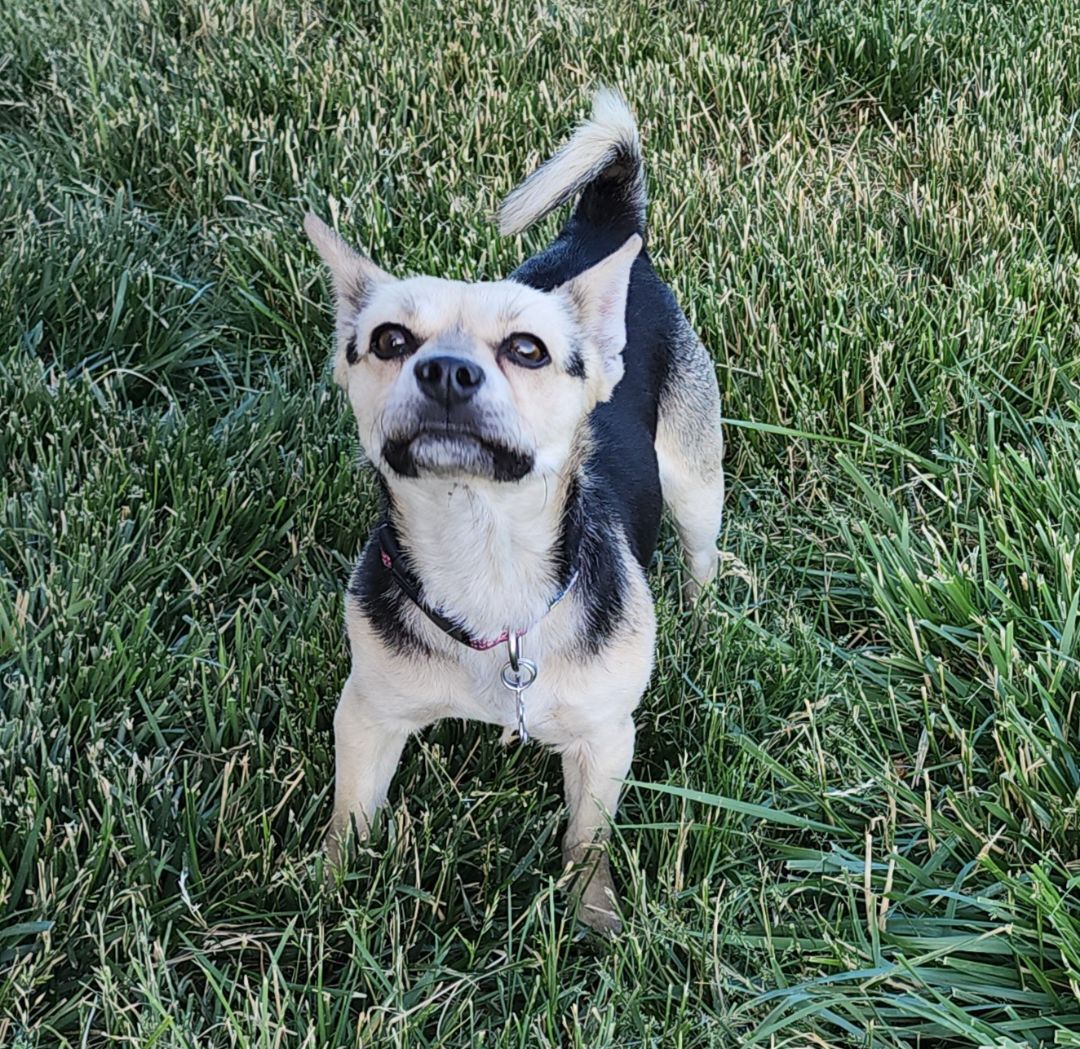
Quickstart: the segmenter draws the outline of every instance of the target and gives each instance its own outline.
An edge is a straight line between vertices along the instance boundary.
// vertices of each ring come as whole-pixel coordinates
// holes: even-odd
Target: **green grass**
[[[1080,1044],[1080,8],[1076,0],[835,0],[514,4],[508,0],[12,2],[0,13],[0,891],[0,1046],[551,1046],[1064,1046]],[[316,874],[332,779],[331,715],[348,662],[341,628],[343,582],[375,508],[346,409],[327,378],[331,323],[326,284],[298,226],[306,206],[333,217],[385,267],[474,278],[502,275],[556,227],[501,242],[488,219],[500,196],[567,133],[597,82],[619,83],[640,114],[651,178],[651,250],[715,357],[728,419],[730,494],[719,589],[696,615],[678,607],[676,546],[668,529],[652,576],[661,623],[656,674],[639,713],[639,748],[612,852],[626,902],[626,932],[607,946],[569,924],[556,852],[563,814],[557,761],[536,749],[502,751],[493,728],[445,723],[409,745],[380,835],[337,895]]]

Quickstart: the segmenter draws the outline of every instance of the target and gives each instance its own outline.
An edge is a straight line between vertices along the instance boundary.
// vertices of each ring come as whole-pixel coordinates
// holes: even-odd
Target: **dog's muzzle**
[[[397,428],[382,444],[382,457],[399,476],[414,478],[426,475],[449,477],[462,476],[483,478],[501,482],[517,481],[529,474],[535,464],[533,455],[510,444],[499,436],[488,431],[471,407],[457,405],[448,409],[426,402],[407,427]]]
[[[463,357],[452,355],[434,355],[417,360],[412,369],[419,395],[399,417],[388,421],[388,435],[382,444],[382,458],[400,476],[480,477],[497,481],[517,481],[533,469],[534,457],[507,439],[499,422],[484,405],[484,398],[477,396],[484,387],[485,375],[482,366]]]

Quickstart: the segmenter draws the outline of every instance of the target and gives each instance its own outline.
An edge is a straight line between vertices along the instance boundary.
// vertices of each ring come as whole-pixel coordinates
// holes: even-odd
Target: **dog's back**
[[[616,509],[638,561],[647,566],[656,543],[663,497],[671,505],[685,545],[701,549],[699,584],[712,577],[705,548],[715,550],[715,527],[723,498],[719,398],[712,363],[665,283],[658,277],[645,248],[633,266],[627,302],[625,372],[610,400],[595,407],[590,420],[595,445],[588,475],[607,488],[607,501]],[[510,278],[543,290],[553,290],[608,256],[635,233],[646,237],[646,189],[640,141],[633,116],[620,94],[604,88],[595,95],[592,115],[562,148],[508,195],[498,213],[502,233],[519,233],[580,193],[575,211],[550,246],[515,270]],[[707,502],[704,511],[692,507],[695,498]],[[709,523],[696,527],[695,517]]]

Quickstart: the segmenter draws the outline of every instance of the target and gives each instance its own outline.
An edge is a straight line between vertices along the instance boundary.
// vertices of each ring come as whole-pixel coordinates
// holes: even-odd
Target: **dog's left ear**
[[[356,251],[334,230],[313,213],[309,212],[304,219],[304,229],[331,273],[335,295],[340,312],[342,308],[361,309],[374,283],[395,280],[392,276],[381,269],[365,256]]]
[[[607,401],[624,373],[623,352],[626,342],[626,309],[631,268],[642,248],[642,239],[636,232],[620,248],[573,279],[558,287],[556,291],[568,297],[586,336],[596,349],[600,365],[598,400]]]

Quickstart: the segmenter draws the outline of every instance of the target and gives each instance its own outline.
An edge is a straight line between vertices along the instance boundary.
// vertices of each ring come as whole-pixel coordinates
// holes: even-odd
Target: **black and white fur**
[[[655,619],[645,573],[653,553],[663,504],[673,513],[687,560],[686,594],[693,599],[715,574],[724,489],[720,401],[711,360],[643,249],[646,198],[638,132],[622,97],[605,89],[595,96],[593,114],[562,149],[508,196],[499,215],[503,233],[519,232],[577,195],[577,208],[554,242],[503,281],[475,285],[426,277],[397,280],[357,253],[313,215],[305,225],[333,276],[337,303],[336,379],[349,395],[365,453],[379,474],[384,495],[383,523],[392,530],[428,605],[441,610],[478,638],[524,627],[523,652],[540,666],[537,681],[525,694],[529,733],[561,753],[570,816],[563,861],[581,865],[576,912],[585,923],[610,932],[618,927],[613,885],[602,848],[633,753],[633,715],[652,672]],[[505,648],[477,652],[445,634],[401,590],[386,567],[377,542],[369,540],[350,582],[345,613],[353,664],[335,716],[336,795],[328,846],[334,859],[350,825],[366,836],[410,734],[445,716],[499,724],[509,735],[516,723],[514,696],[499,683]],[[410,338],[400,359],[383,359],[374,351],[385,325],[401,325]],[[543,366],[523,366],[513,332],[541,339],[549,354]],[[574,567],[579,575],[569,593],[549,610],[556,588]],[[447,363],[457,371],[432,395],[430,381]],[[460,378],[467,400],[446,393]]]

